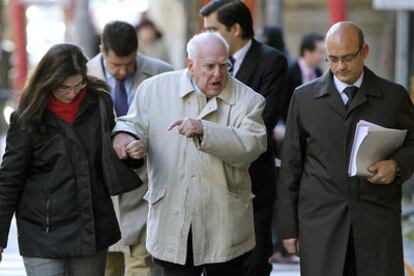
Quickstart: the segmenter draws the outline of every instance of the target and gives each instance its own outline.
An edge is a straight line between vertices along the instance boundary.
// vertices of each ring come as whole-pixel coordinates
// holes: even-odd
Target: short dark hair
[[[314,51],[316,47],[316,43],[324,40],[324,37],[322,35],[314,33],[309,33],[311,34],[307,34],[302,38],[300,46],[300,56],[303,57],[305,51]]]
[[[225,25],[228,29],[237,23],[241,26],[243,38],[252,38],[254,35],[253,25],[253,21],[251,13],[249,9],[243,2],[236,0],[214,0],[204,6],[200,9],[200,15],[204,17],[209,15],[214,12],[217,12],[217,19],[221,24]]]
[[[107,53],[111,50],[118,56],[127,56],[129,55],[138,49],[138,41],[136,31],[134,27],[130,24],[125,22],[119,21],[113,21],[106,24],[103,31],[102,36],[101,42],[103,46],[104,52]]]

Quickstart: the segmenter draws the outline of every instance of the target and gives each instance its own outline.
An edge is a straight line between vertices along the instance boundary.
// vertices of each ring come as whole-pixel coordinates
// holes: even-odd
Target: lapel
[[[100,53],[97,57],[97,58],[92,60],[91,68],[97,68],[96,71],[96,77],[102,80],[105,80],[106,82],[105,70],[104,66],[104,62],[102,54]]]
[[[346,110],[343,102],[333,82],[333,76],[330,70],[327,70],[322,76],[321,78],[316,81],[320,83],[320,90],[315,93],[314,98],[318,100],[322,100],[326,102],[332,109],[342,117],[346,118],[347,111]]]
[[[237,79],[244,83],[245,83],[249,80],[251,76],[256,70],[255,70],[261,61],[260,58],[260,44],[254,39],[252,39],[252,43],[242,62],[240,67],[235,77]]]
[[[321,78],[317,80],[320,84],[320,90],[313,96],[317,99],[321,99],[325,100],[328,105],[336,112],[344,118],[350,116],[353,110],[360,106],[369,101],[369,97],[376,97],[381,98],[383,97],[381,89],[378,84],[375,80],[376,77],[374,73],[368,69],[369,68],[364,67],[364,78],[361,87],[355,95],[351,103],[351,105],[348,111],[345,108],[345,106],[333,82],[333,75],[329,69],[323,74]]]
[[[136,70],[133,82],[133,91],[137,91],[136,90],[141,82],[142,82],[146,79],[151,76],[151,72],[148,71],[147,64],[145,59],[143,55],[139,53],[137,53],[136,60]]]
[[[375,81],[376,77],[376,75],[370,70],[366,67],[364,67],[364,76],[362,84],[360,88],[355,95],[351,103],[351,105],[348,111],[348,115],[350,113],[359,106],[363,104],[368,101],[369,101],[369,97],[383,98],[383,94],[380,86],[379,86],[377,81]]]
[[[197,117],[198,120],[200,120],[207,116],[208,115],[212,113],[217,111],[218,108],[217,97],[213,97],[215,98],[210,99],[204,107]]]

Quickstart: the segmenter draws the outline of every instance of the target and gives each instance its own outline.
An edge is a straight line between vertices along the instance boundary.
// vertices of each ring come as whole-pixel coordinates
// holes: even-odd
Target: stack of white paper
[[[385,160],[403,144],[407,131],[407,130],[392,129],[373,124],[363,120],[360,120],[357,124],[349,163],[348,174],[351,176],[372,176],[373,174],[368,171],[368,167],[369,167],[376,162],[381,160]]]

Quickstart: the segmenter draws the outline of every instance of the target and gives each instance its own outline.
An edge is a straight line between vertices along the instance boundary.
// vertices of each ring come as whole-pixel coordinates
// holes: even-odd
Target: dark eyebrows
[[[217,28],[212,26],[205,28],[206,31],[211,32],[217,31]]]

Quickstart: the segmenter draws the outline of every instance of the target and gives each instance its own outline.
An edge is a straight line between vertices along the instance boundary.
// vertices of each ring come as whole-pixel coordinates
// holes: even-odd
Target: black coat
[[[251,165],[249,172],[252,182],[252,191],[255,196],[253,202],[255,206],[273,204],[275,197],[276,176],[275,175],[275,164],[272,134],[273,130],[283,111],[284,97],[286,89],[287,69],[287,64],[286,57],[280,52],[268,46],[258,42],[252,38],[252,45],[246,54],[238,71],[235,77],[248,86],[265,97],[266,103],[263,114],[263,118],[267,130],[268,146],[266,151],[255,161]]]
[[[23,130],[17,123],[18,113],[13,114],[7,136],[5,153],[0,170],[0,246],[5,247],[13,213],[16,213],[20,252],[23,256],[48,258],[91,255],[106,248],[120,239],[120,233],[111,200],[102,182],[101,161],[101,132],[98,96],[103,96],[108,106],[113,106],[109,94],[88,90],[72,125],[59,118],[53,113],[46,110],[38,131]],[[110,121],[114,124],[114,119],[111,115]],[[113,114],[112,110],[107,114]]]
[[[394,276],[404,275],[403,268],[401,221],[401,185],[414,171],[414,109],[406,91],[403,87],[378,77],[365,67],[362,85],[352,100],[348,113],[332,80],[332,73],[328,70],[322,77],[300,87],[294,92],[288,116],[287,131],[282,153],[282,165],[278,197],[279,207],[279,233],[281,238],[300,238],[301,276],[323,276],[342,275],[346,251],[351,227],[354,239],[357,271],[357,275]],[[401,175],[390,185],[381,185],[369,183],[365,177],[349,177],[347,173],[349,159],[356,125],[359,120],[365,120],[388,128],[407,129],[408,133],[403,146],[389,158],[396,161],[401,170]]]

